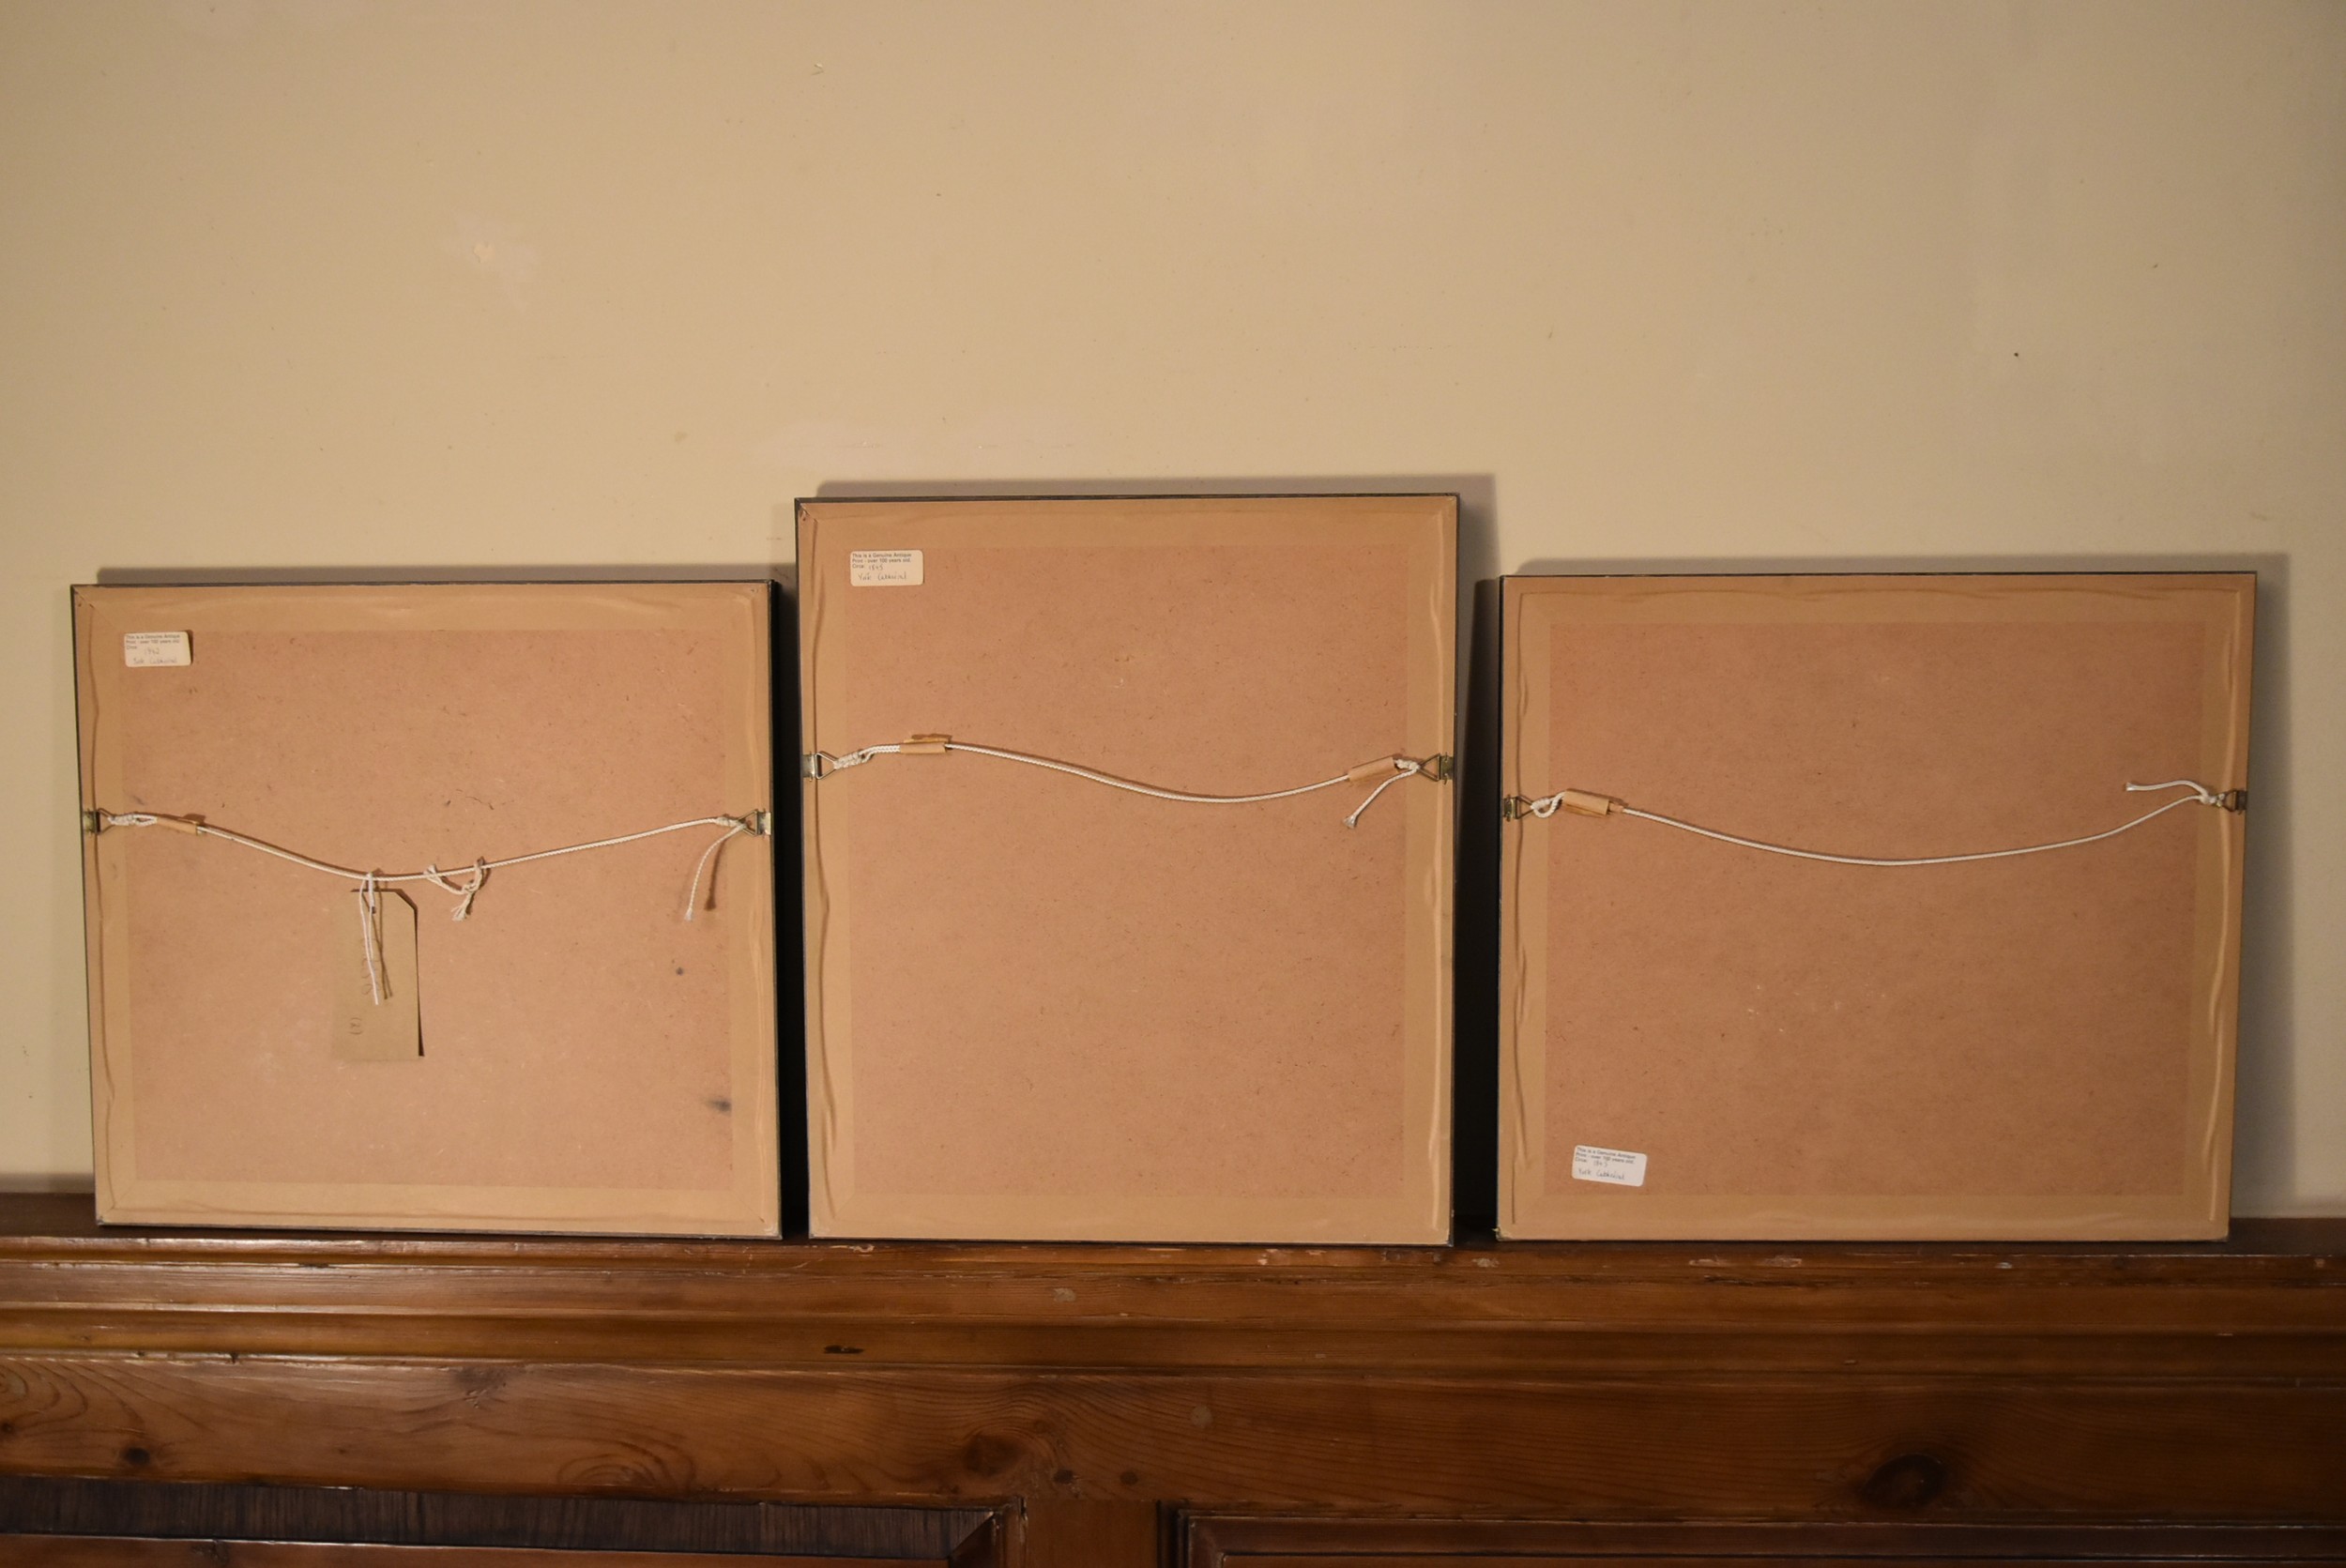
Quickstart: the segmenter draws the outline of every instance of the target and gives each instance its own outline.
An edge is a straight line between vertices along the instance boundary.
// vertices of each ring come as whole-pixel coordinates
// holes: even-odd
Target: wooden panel
[[[819,1235],[1200,1241],[1435,1241],[1448,1237],[1452,786],[1434,773],[1395,772],[1454,750],[1455,497],[1416,496],[804,501],[799,549],[805,751],[861,759],[804,785],[812,1228]],[[1037,757],[1171,791],[1257,799],[1216,805],[1169,800],[972,752],[897,753],[921,734]],[[920,555],[919,582],[874,586],[855,562],[877,554]]]
[[[0,1551],[14,1568],[941,1568],[944,1559],[926,1560],[613,1551],[183,1540],[47,1536],[0,1539]]]
[[[2227,1243],[2126,1248],[2069,1243],[2014,1247],[1505,1244],[1448,1250],[1009,1247],[290,1237],[96,1230],[84,1196],[0,1196],[0,1346],[44,1350],[592,1361],[847,1370],[880,1366],[1345,1371],[1502,1376],[1722,1373],[2346,1378],[2346,1221],[2247,1221]]]
[[[1583,1554],[1537,1551],[1500,1555],[1439,1549],[1412,1551],[1348,1551],[1333,1553],[1234,1553],[1208,1560],[1235,1568],[1602,1568],[1613,1560]],[[1629,1560],[1643,1568],[1750,1568],[1751,1559],[1656,1556]],[[2178,1552],[2172,1556],[2132,1556],[2089,1560],[2100,1563],[2147,1563],[2184,1560],[2208,1568],[2274,1560],[2189,1556]],[[1882,1563],[1881,1558],[1845,1558],[1804,1551],[1788,1555],[1788,1560],[1816,1568],[1857,1568]],[[1897,1568],[1964,1568],[1982,1560],[1901,1556],[1896,1559]],[[1998,1556],[1988,1560],[2005,1568],[2053,1568],[2079,1559]]]
[[[372,1549],[528,1550],[589,1554],[592,1568],[621,1568],[626,1560],[605,1554],[630,1551],[664,1563],[714,1554],[728,1563],[953,1563],[959,1568],[984,1568],[996,1562],[997,1520],[990,1512],[964,1509],[903,1509],[460,1493],[36,1478],[0,1473],[0,1562],[15,1562],[21,1539],[138,1538],[238,1544],[237,1555],[274,1550],[299,1561],[297,1546],[365,1543]],[[444,1558],[423,1557],[418,1568],[443,1568]]]
[[[1159,1509],[1353,1514],[1396,1532],[1328,1550],[1399,1549],[1415,1516],[1871,1520],[2346,1524],[2346,1221],[2252,1221],[2227,1242],[2134,1249],[2071,1243],[2019,1246],[1516,1244],[1439,1250],[966,1246],[97,1233],[62,1199],[0,1201],[0,1472],[560,1496],[577,1509],[630,1498],[703,1499],[697,1506],[957,1506],[956,1560],[1148,1561]],[[758,1538],[762,1550],[806,1552],[804,1538]]]
[[[296,1354],[504,1354],[529,1359],[977,1366],[1385,1366],[1485,1372],[1608,1367],[1653,1356],[1672,1366],[1857,1366],[1865,1371],[2141,1371],[2168,1376],[2246,1376],[2253,1371],[2346,1371],[2334,1358],[2346,1342],[2346,1221],[2242,1221],[2230,1241],[2164,1246],[1899,1246],[1896,1244],[1501,1244],[1454,1249],[1217,1249],[1213,1246],[868,1246],[457,1237],[308,1237],[96,1227],[86,1195],[0,1195],[0,1346]]]
[[[1261,1373],[1166,1377],[860,1368],[852,1375],[731,1369],[50,1356],[0,1362],[0,1465],[22,1471],[396,1486],[458,1484],[517,1491],[830,1499],[871,1503],[1004,1498],[1222,1498],[1286,1507],[1668,1514],[1699,1498],[1706,1511],[1769,1516],[1862,1514],[1906,1456],[1936,1474],[1931,1505],[1995,1515],[2058,1510],[2160,1518],[2323,1518],[2339,1507],[2346,1383],[2312,1379],[2219,1383],[2156,1378],[1992,1380],[1764,1376],[1515,1380]]]
[[[1287,1554],[1232,1554],[1210,1560],[1235,1568],[1604,1568],[1611,1560],[1584,1554],[1534,1552],[1493,1555],[1471,1551],[1422,1550]],[[1640,1568],[1750,1568],[1750,1558],[1653,1557],[1629,1560]],[[2190,1556],[2186,1560],[2180,1552],[2172,1556],[2136,1556],[2091,1559],[2096,1563],[2146,1563],[2182,1560],[2207,1568],[2273,1560]],[[1818,1568],[1879,1568],[1881,1558],[1845,1558],[1805,1551],[1788,1555],[1788,1560]],[[1967,1568],[1982,1560],[1900,1556],[1895,1560],[1897,1568]],[[1989,1560],[2004,1568],[2053,1568],[2079,1559],[1998,1556]]]
[[[1454,1518],[1393,1519],[1192,1515],[1181,1521],[1178,1560],[1186,1568],[1539,1568],[1545,1564],[1664,1568],[1758,1568],[1790,1561],[1838,1568],[1892,1560],[1905,1568],[1951,1568],[1991,1561],[2012,1566],[2092,1561],[2121,1563],[2185,1560],[2204,1564],[2346,1560],[2346,1530],[2330,1528],[2012,1526],[1866,1524],[1637,1524]]]
[[[1026,1568],[1104,1568],[1108,1565],[1153,1563],[1158,1555],[1161,1525],[1157,1507],[1146,1501],[1104,1501],[1044,1498],[1030,1501],[1023,1513],[1019,1561]]]

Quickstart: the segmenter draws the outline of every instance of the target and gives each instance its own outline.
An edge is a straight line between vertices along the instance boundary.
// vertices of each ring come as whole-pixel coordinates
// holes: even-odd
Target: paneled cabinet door
[[[2041,1527],[1876,1524],[1629,1524],[1453,1519],[1378,1519],[1192,1515],[1181,1522],[1181,1568],[2069,1568],[2187,1562],[2194,1568],[2235,1568],[2288,1562],[2346,1561],[2346,1530],[2333,1527],[2072,1526]]]
[[[0,1537],[0,1553],[17,1568],[913,1568],[944,1562],[943,1559],[889,1559],[522,1548],[235,1541],[52,1535]]]
[[[361,1489],[106,1482],[0,1476],[0,1564],[8,1568],[1001,1568],[1006,1515],[987,1509],[832,1506],[403,1492]]]

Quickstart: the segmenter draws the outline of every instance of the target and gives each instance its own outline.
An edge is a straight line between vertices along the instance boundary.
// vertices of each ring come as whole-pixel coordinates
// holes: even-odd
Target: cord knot
[[[1424,771],[1425,764],[1420,760],[1394,755],[1380,765],[1363,765],[1363,769],[1353,770],[1355,775],[1364,774],[1374,778],[1376,767],[1389,765],[1393,771],[1343,820],[1348,829],[1356,827],[1361,817],[1385,790],[1405,779]]]
[[[485,860],[476,858],[469,880],[460,884],[451,881],[440,872],[436,864],[428,864],[424,871],[424,878],[436,888],[459,900],[451,913],[451,921],[460,922],[468,919],[474,901],[487,878],[490,869]]]
[[[2182,779],[2154,784],[2137,784],[2129,782],[2125,786],[2127,792],[2153,792],[2175,788],[2185,788],[2190,792],[2189,798],[2198,803],[2220,809],[2237,809],[2231,806],[2232,798],[2246,792],[2217,792],[2196,780]]]

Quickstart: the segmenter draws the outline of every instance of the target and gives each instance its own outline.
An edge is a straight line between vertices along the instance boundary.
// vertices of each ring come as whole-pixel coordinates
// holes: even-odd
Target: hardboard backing
[[[1622,815],[1526,818],[1503,824],[1501,1233],[1547,1238],[2161,1239],[2219,1236],[2227,1229],[2244,818],[2195,801],[2100,844],[2023,857],[1940,866],[1865,867],[1787,860]],[[2095,834],[2174,797],[2125,793],[2124,784],[2193,778],[2217,790],[2246,788],[2252,575],[1511,578],[1505,581],[1503,774],[1508,795],[1536,799],[1569,786],[1760,842],[1880,859],[1959,854]],[[1580,1146],[1646,1154],[1642,1187],[1574,1179]]]
[[[397,890],[415,906],[422,1054],[390,1061],[339,1060],[328,1040],[338,976],[359,960],[359,924],[352,884],[221,841],[154,829],[112,828],[84,836],[99,1216],[110,1222],[742,1234],[778,1229],[779,1195],[771,838],[741,834],[717,859],[714,904],[682,920],[693,866],[719,830],[704,828],[494,872],[461,924],[451,896],[424,884]],[[342,866],[389,871],[447,868],[771,804],[768,584],[87,587],[74,590],[84,807],[194,816]],[[193,659],[183,667],[126,667],[126,632],[188,632]]]
[[[1238,807],[1165,802],[981,755],[891,755],[805,785],[812,1225],[818,1235],[1031,1239],[1432,1241],[1447,1236],[1452,786],[1406,778],[1348,830],[1367,784]],[[1391,497],[801,503],[800,543],[805,750],[834,754],[924,733],[1029,753],[1186,792],[1250,795],[1327,778],[1377,757],[1448,754],[1454,726],[1455,497]],[[856,585],[851,559],[860,551],[920,551],[920,584]]]

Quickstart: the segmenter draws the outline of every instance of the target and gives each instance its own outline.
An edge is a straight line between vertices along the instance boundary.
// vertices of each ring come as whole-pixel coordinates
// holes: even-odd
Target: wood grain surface
[[[617,1499],[236,1484],[182,1484],[132,1480],[49,1479],[0,1474],[0,1563],[24,1539],[173,1539],[204,1543],[364,1544],[389,1546],[722,1555],[732,1562],[793,1561],[814,1558],[874,1563],[919,1562],[985,1568],[998,1562],[1003,1518],[996,1510],[872,1508],[728,1501]]]
[[[1558,1568],[1592,1562],[1587,1555],[1575,1552],[1512,1552],[1501,1554],[1458,1551],[1435,1544],[1416,1551],[1384,1551],[1239,1554],[1205,1560],[1216,1568]],[[1748,1568],[1748,1558],[1667,1557],[1642,1560],[1653,1568]],[[1878,1556],[1840,1557],[1804,1554],[1797,1560],[1807,1568],[1855,1568],[1881,1561]],[[2073,1555],[2048,1557],[1988,1558],[2004,1568],[2048,1568],[2079,1560]],[[1980,1558],[1898,1557],[1899,1568],[1953,1568],[1980,1561]],[[2145,1563],[2177,1561],[2171,1549],[2152,1545],[2140,1557],[2093,1560]],[[2272,1561],[2275,1558],[2194,1558],[2189,1560],[2207,1568],[2221,1568],[2224,1564]]]
[[[0,1349],[748,1365],[830,1370],[892,1367],[1446,1373],[1517,1376],[1660,1372],[2346,1377],[2346,1221],[2241,1221],[2230,1241],[2142,1247],[2070,1243],[2019,1245],[1517,1243],[1444,1249],[1152,1247],[616,1241],[555,1239],[272,1235],[96,1228],[84,1196],[0,1195]]]
[[[1277,1506],[1415,1512],[1449,1508],[1668,1516],[1698,1498],[1708,1510],[1752,1516],[1861,1514],[1899,1466],[1922,1466],[1937,1478],[1921,1502],[1999,1515],[2071,1510],[2134,1518],[2324,1517],[2341,1496],[2340,1426],[2346,1386],[2332,1380],[2037,1379],[1984,1386],[1968,1379],[1751,1376],[1484,1379],[1259,1373],[1179,1376],[874,1368],[854,1373],[571,1365],[58,1356],[0,1362],[8,1415],[0,1463],[22,1472],[390,1486],[462,1484],[504,1491],[907,1502],[937,1499],[1201,1498]]]
[[[1150,1562],[1157,1558],[1162,1525],[1157,1508],[1147,1500],[1101,1501],[1041,1499],[1029,1501],[1020,1519],[1019,1562],[1029,1568],[1097,1568],[1104,1564]]]
[[[13,1568],[935,1568],[945,1560],[654,1553],[302,1543],[298,1544],[90,1537],[19,1537],[5,1543]]]
[[[2013,1565],[2090,1560],[2119,1562],[2188,1560],[2201,1564],[2333,1560],[2346,1557],[2346,1530],[2319,1527],[2220,1527],[2034,1526],[1881,1523],[1786,1525],[1699,1522],[1665,1525],[1456,1518],[1370,1521],[1329,1517],[1195,1514],[1183,1519],[1175,1560],[1185,1568],[1411,1568],[1418,1563],[1451,1568],[1533,1568],[1551,1563],[1645,1562],[1653,1568],[1759,1568],[1787,1560],[1836,1568],[1895,1558],[1900,1568],[1944,1568],[1988,1560]]]
[[[2231,1241],[2162,1246],[1502,1244],[1450,1249],[1298,1249],[834,1244],[99,1232],[82,1198],[0,1200],[0,1475],[448,1491],[494,1500],[656,1499],[701,1504],[991,1511],[1003,1562],[1131,1564],[1157,1560],[1163,1530],[1188,1514],[1295,1514],[1403,1533],[1320,1545],[1320,1554],[1401,1549],[1420,1519],[1768,1520],[1795,1525],[2333,1526],[2346,1524],[2346,1221],[2244,1221]]]

